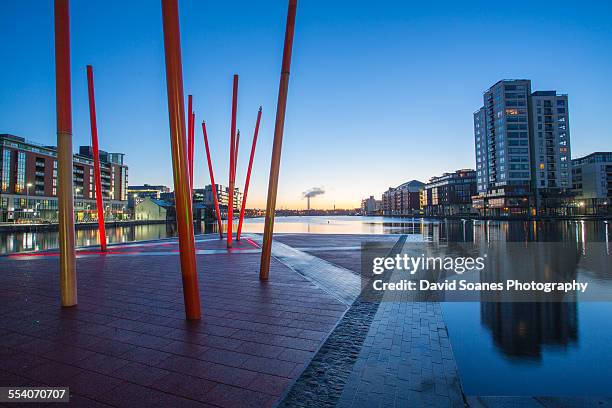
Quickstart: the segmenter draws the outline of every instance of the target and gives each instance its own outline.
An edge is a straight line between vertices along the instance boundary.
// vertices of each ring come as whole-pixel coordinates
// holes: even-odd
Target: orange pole
[[[262,109],[260,105],[257,116],[255,128],[249,162],[245,183],[242,203],[236,239],[240,241],[240,238],[244,217],[249,185],[256,144],[257,140],[260,123],[262,113]]]
[[[88,90],[90,114],[90,123],[92,138],[92,144],[94,167],[94,177],[96,196],[96,202],[98,218],[98,228],[101,251],[106,251],[107,249],[104,214],[103,199],[103,194],[101,184],[101,166],[100,162],[98,137],[95,101],[94,86],[93,69],[91,65],[87,65]]]
[[[269,276],[269,271],[271,256],[271,251],[276,201],[277,195],[284,126],[290,69],[295,23],[295,19],[297,4],[297,0],[289,0],[281,73],[274,134],[273,146],[268,191],[266,213],[260,270],[260,280],[267,280]]]
[[[58,201],[59,240],[60,254],[59,260],[61,303],[64,307],[75,306],[77,302],[75,239],[74,214],[73,178],[72,131],[71,88],[69,0],[55,0],[54,5],[55,35],[56,93],[57,135],[58,187],[57,193]]]
[[[237,103],[238,81],[238,75],[233,75],[233,82],[232,110],[231,123],[230,148],[230,156],[228,196],[227,237],[227,247],[230,248],[232,247],[233,208],[234,202],[235,165],[236,135],[236,119]]]
[[[198,284],[193,221],[191,193],[189,183],[189,172],[185,133],[185,117],[180,38],[178,8],[178,0],[162,0],[162,8],[168,102],[169,121],[175,197],[176,215],[178,229],[179,247],[185,309],[187,319],[196,320],[201,318],[200,297]]]
[[[212,187],[213,201],[215,209],[216,216],[218,224],[218,228],[221,240],[223,237],[223,232],[222,223],[218,201],[216,186],[214,178],[214,175],[209,147],[205,122],[202,122],[202,128],[203,134],[208,165],[210,178]]]

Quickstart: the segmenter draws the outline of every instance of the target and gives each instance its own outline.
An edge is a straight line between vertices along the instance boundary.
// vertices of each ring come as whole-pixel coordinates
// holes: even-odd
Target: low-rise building
[[[572,160],[572,174],[573,188],[575,195],[575,201],[578,214],[609,214],[612,200],[612,152],[595,152],[583,157]]]
[[[174,205],[172,202],[156,199],[149,197],[145,197],[143,200],[136,203],[134,211],[134,218],[138,221],[160,221],[166,222],[175,220],[175,210]]]
[[[417,180],[412,180],[394,188],[392,186],[382,194],[382,209],[383,215],[414,215],[420,213],[420,192],[425,184]]]
[[[373,196],[370,197],[362,200],[361,205],[361,215],[378,215],[381,211],[382,204],[382,200],[376,200]]]
[[[146,184],[142,185],[134,185],[128,186],[128,208],[133,209],[137,203],[143,201],[147,197],[155,199],[161,199],[162,194],[170,192],[170,188],[166,186],[162,185],[153,185]]]
[[[431,178],[429,182],[425,185],[422,197],[423,209],[426,216],[445,216],[468,215],[472,213],[471,197],[476,193],[476,171],[471,169],[463,169],[450,173],[445,173],[440,176]]]

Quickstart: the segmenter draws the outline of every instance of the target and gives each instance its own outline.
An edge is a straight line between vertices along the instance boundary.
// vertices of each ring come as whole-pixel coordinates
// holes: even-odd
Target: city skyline
[[[278,202],[278,208],[306,208],[302,192],[314,186],[323,186],[327,192],[312,201],[312,208],[358,207],[362,198],[415,178],[426,183],[430,177],[462,168],[475,168],[472,113],[482,105],[482,93],[501,78],[531,78],[533,90],[555,90],[569,96],[572,158],[610,149],[606,120],[612,82],[607,76],[612,64],[608,46],[612,33],[606,18],[611,5],[605,3],[588,9],[570,5],[549,9],[545,5],[521,4],[510,11],[497,5],[478,12],[450,4],[445,7],[408,6],[390,2],[387,8],[370,9],[365,2],[355,3],[351,9],[328,5],[325,16],[319,12],[324,3],[306,2],[299,11]],[[72,50],[74,146],[88,144],[90,138],[85,69],[88,62],[94,66],[101,149],[125,153],[130,172],[130,184],[164,184],[172,187],[160,13],[157,2],[73,3],[72,8]],[[218,184],[227,184],[231,74],[240,74],[238,123],[243,135],[236,187],[243,188],[247,156],[258,106],[263,105],[264,110],[249,196],[249,207],[265,207],[279,64],[285,10],[283,1],[258,4],[241,3],[241,7],[184,0],[180,3],[185,94],[193,93],[198,126],[205,112]],[[1,30],[10,64],[1,66],[0,133],[11,133],[39,143],[55,144],[55,130],[52,4],[22,2],[2,3]],[[209,183],[200,131],[196,133],[196,187]],[[449,63],[454,67],[453,76],[448,73]],[[552,18],[538,19],[543,12]]]

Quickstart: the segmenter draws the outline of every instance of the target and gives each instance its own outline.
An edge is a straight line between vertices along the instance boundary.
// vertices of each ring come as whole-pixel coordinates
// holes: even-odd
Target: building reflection
[[[453,242],[473,242],[478,253],[488,253],[490,265],[479,277],[480,282],[504,282],[510,278],[525,282],[570,282],[577,278],[578,265],[588,243],[606,241],[607,226],[602,223],[578,223],[571,221],[541,222],[453,221],[425,224],[422,231],[423,239],[427,241],[447,244]],[[549,346],[561,349],[576,346],[579,340],[578,304],[575,293],[561,294],[544,294],[521,296],[506,291],[483,293],[480,304],[481,325],[488,331],[497,350],[508,358],[526,361],[537,361],[541,359],[543,348]]]
[[[507,356],[517,358],[540,359],[543,346],[567,347],[578,342],[577,302],[521,302],[517,303],[505,302],[481,302],[481,324],[490,331],[495,346]]]
[[[490,332],[494,344],[506,357],[533,360],[540,360],[544,346],[569,347],[577,343],[579,333],[577,316],[578,312],[577,296],[575,292],[561,293],[524,292],[504,291],[502,292],[490,292],[481,294],[481,324]],[[547,223],[540,227],[534,223],[526,223],[522,226],[505,224],[501,226],[501,233],[494,236],[496,243],[492,245],[490,240],[481,240],[477,245],[489,254],[490,267],[482,272],[480,278],[481,282],[505,282],[509,280],[517,280],[521,282],[571,282],[577,278],[577,271],[582,252],[582,246],[571,240],[558,241],[557,237],[567,236],[569,229],[566,223]],[[530,242],[538,240],[549,242]],[[485,231],[491,232],[490,228]]]

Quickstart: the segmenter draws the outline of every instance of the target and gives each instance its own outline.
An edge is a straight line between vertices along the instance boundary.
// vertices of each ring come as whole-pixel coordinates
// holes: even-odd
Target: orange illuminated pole
[[[92,139],[92,144],[94,167],[94,177],[96,197],[96,202],[98,218],[98,228],[101,251],[106,251],[107,249],[104,213],[102,187],[101,186],[101,174],[98,137],[94,88],[93,69],[91,65],[87,65],[88,94],[89,98],[90,119],[90,123]]]
[[[245,183],[245,185],[242,202],[236,239],[240,241],[240,238],[244,217],[249,185],[252,167],[256,145],[262,112],[261,106],[258,111],[255,128],[249,162]]]
[[[162,8],[168,102],[169,120],[173,172],[180,259],[183,287],[185,310],[187,319],[200,319],[201,314],[200,305],[200,295],[198,285],[192,207],[191,193],[189,183],[189,169],[185,133],[185,117],[180,38],[178,8],[177,0],[162,0]]]
[[[56,93],[57,137],[58,187],[57,191],[58,203],[59,238],[60,255],[59,259],[61,303],[63,307],[76,306],[77,300],[74,212],[73,181],[72,128],[71,93],[70,42],[69,0],[55,0],[54,5],[55,35]]]
[[[238,81],[238,75],[234,75],[233,80],[232,107],[230,145],[230,156],[228,196],[227,224],[227,247],[232,248],[232,231],[234,195],[235,174],[236,144],[236,119],[237,103]]]
[[[221,216],[218,201],[216,186],[214,178],[214,175],[209,147],[207,134],[205,122],[203,120],[202,124],[202,128],[205,145],[205,147],[210,177],[212,188],[213,201],[218,225],[219,234],[221,239],[223,238],[223,233]]]
[[[269,271],[271,256],[275,210],[277,194],[284,125],[290,68],[293,41],[295,24],[295,19],[297,4],[297,0],[289,0],[285,37],[278,97],[271,163],[264,230],[264,234],[260,267],[260,280],[267,280],[269,276]]]

